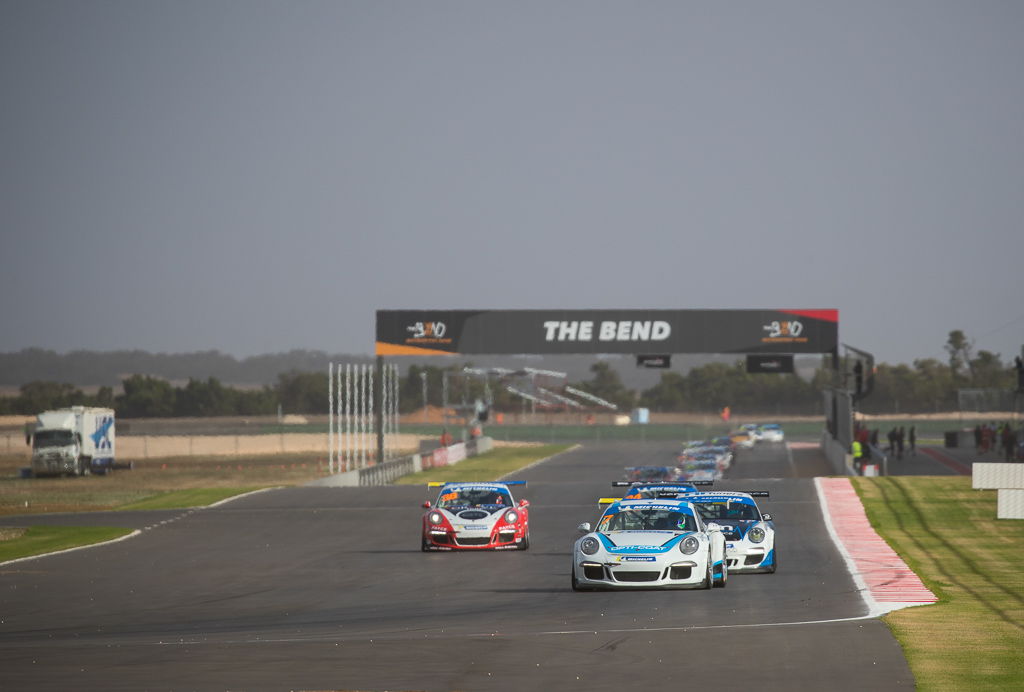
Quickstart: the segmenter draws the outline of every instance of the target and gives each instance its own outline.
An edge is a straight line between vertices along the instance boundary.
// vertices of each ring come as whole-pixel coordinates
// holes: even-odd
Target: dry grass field
[[[328,474],[327,455],[320,453],[294,453],[289,454],[242,457],[208,456],[173,457],[135,461],[133,470],[118,470],[103,476],[30,478],[20,478],[20,469],[26,465],[23,456],[0,455],[0,516],[14,514],[105,510],[170,491],[201,488],[251,488],[298,485]]]

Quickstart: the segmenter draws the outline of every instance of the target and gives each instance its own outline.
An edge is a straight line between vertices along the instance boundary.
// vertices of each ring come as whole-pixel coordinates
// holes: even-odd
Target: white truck
[[[32,437],[32,453],[31,468],[34,476],[55,475],[88,475],[94,470],[103,473],[115,466],[115,418],[113,409],[75,406],[69,408],[47,411],[38,414]]]

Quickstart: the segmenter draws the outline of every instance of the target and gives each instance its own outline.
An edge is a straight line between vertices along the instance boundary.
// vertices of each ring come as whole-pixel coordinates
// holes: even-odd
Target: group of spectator
[[[865,461],[872,458],[872,448],[879,449],[879,429],[871,429],[858,422],[854,422],[852,452],[855,466],[859,471]],[[916,456],[916,426],[910,426],[909,430],[904,426],[895,426],[887,434],[888,446],[880,450],[897,459],[902,459],[905,452],[910,456]]]
[[[916,426],[911,426],[908,432],[903,425],[891,429],[887,435],[889,444],[886,451],[895,456],[896,459],[903,459],[905,449],[909,456],[916,456]]]
[[[984,454],[990,451],[1003,451],[1004,460],[1008,462],[1017,460],[1021,456],[1020,443],[1020,436],[1008,421],[1000,424],[993,422],[989,424],[977,424],[974,430],[976,453]]]

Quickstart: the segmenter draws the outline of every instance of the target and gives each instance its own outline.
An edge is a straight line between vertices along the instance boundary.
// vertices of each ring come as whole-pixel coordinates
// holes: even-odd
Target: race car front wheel
[[[778,558],[778,552],[777,547],[773,547],[772,556],[772,563],[770,567],[766,571],[766,573],[775,573],[777,568]]]
[[[430,543],[425,537],[421,537],[421,552],[429,552],[430,548]]]
[[[530,543],[530,536],[528,531],[524,536],[522,540],[517,547],[518,550],[524,551],[529,549]]]
[[[711,589],[714,582],[713,565],[710,552],[707,557],[707,565],[705,578],[701,583],[701,588],[706,589]]]
[[[728,576],[728,572],[727,563],[723,560],[721,567],[721,574],[719,578],[715,580],[713,586],[717,588],[724,588],[727,584]]]

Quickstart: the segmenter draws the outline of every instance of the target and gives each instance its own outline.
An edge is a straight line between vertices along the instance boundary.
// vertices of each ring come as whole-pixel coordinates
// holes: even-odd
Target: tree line
[[[215,377],[191,378],[183,386],[175,386],[166,378],[135,374],[121,380],[123,393],[116,394],[111,386],[103,386],[91,395],[71,384],[39,379],[22,384],[16,397],[0,397],[0,414],[32,415],[44,410],[75,405],[112,407],[123,418],[162,417],[254,416],[278,413],[323,414],[328,409],[329,377],[317,364],[317,371],[294,370],[278,375],[275,384],[249,388],[229,387]],[[570,385],[617,405],[622,412],[640,406],[655,412],[719,412],[723,407],[753,415],[816,415],[822,412],[822,391],[836,383],[850,387],[848,365],[837,375],[825,360],[810,380],[791,374],[748,374],[743,360],[732,363],[710,363],[682,373],[666,371],[655,386],[639,392],[624,386],[618,372],[605,361],[592,364],[589,378]],[[918,359],[911,365],[880,364],[872,374],[874,391],[857,405],[864,413],[911,413],[958,410],[957,390],[972,388],[1010,392],[1017,386],[1015,365],[1003,362],[998,354],[976,349],[961,330],[954,330],[944,347],[948,360]],[[507,389],[507,379],[469,376],[463,373],[464,364],[446,366],[410,365],[399,381],[399,411],[406,414],[424,405],[424,382],[427,405],[440,406],[445,403],[458,405],[489,402],[493,411],[515,412],[525,408],[524,399]]]

